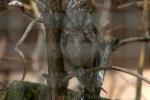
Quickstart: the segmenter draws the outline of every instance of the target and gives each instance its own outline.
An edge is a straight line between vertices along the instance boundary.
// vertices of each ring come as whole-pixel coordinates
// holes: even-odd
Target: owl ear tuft
[[[77,2],[77,0],[69,0],[69,2],[67,8],[72,8],[76,6]]]

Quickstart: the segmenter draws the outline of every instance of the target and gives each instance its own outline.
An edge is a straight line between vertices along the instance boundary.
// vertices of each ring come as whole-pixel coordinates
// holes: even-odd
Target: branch
[[[101,62],[99,68],[102,66],[108,66],[106,65],[110,62],[109,61],[111,54],[114,43],[115,45],[116,40],[115,40],[111,39],[113,40],[107,41],[104,51],[104,52],[102,56],[102,58],[100,62]],[[102,81],[103,82],[105,75],[105,71],[100,71],[102,72],[98,72],[102,74],[100,76]],[[102,84],[102,83],[101,82],[101,84]]]
[[[143,13],[142,18],[141,29],[142,35],[147,36],[149,36],[149,0],[143,0],[144,4],[143,2]],[[137,71],[141,76],[143,73],[145,60],[145,56],[146,44],[145,43],[141,45],[141,49],[139,61],[139,65],[137,69]],[[137,80],[136,91],[136,98],[135,99],[137,100],[141,98],[142,85],[142,81],[139,79]]]
[[[118,6],[117,8],[120,10],[125,9],[129,7],[134,6],[134,5],[138,7],[142,7],[142,6],[144,2],[142,1],[138,1],[136,2],[131,2],[124,4]],[[150,4],[150,2],[147,3]]]
[[[19,1],[12,1],[8,3],[7,8],[12,9],[10,8],[15,7],[16,9],[16,7],[20,9],[23,13],[32,18],[35,19],[36,17],[32,15],[29,11],[29,9],[27,9],[26,4],[23,3]],[[43,21],[41,20],[38,22],[41,23]]]
[[[44,4],[39,0],[34,0],[34,1],[38,6],[42,12],[44,12],[46,8],[46,5]]]
[[[28,26],[23,34],[21,38],[16,44],[14,48],[14,49],[19,55],[21,59],[25,66],[24,69],[23,75],[21,79],[21,81],[23,81],[26,75],[26,68],[25,67],[27,66],[24,54],[23,53],[18,47],[18,46],[22,44],[31,30],[35,24],[35,23],[41,19],[41,17],[34,19]]]
[[[103,39],[105,35],[106,28],[110,22],[110,16],[111,12],[110,14],[111,4],[111,0],[104,0],[103,4],[103,8],[102,11],[99,12],[98,10],[97,20],[96,18],[97,21],[95,23],[96,28],[98,29],[99,33],[102,33],[98,35],[101,37],[98,37]]]
[[[20,58],[19,57],[15,57],[5,56],[6,57],[2,57],[1,60],[4,61],[13,61],[20,62]],[[26,60],[26,63],[31,63],[32,61],[33,60]],[[35,62],[36,62],[38,61],[33,61]]]
[[[127,69],[116,66],[110,66],[110,65],[107,67],[104,66],[100,68],[97,67],[97,68],[86,69],[86,71],[90,73],[91,72],[98,70],[114,70],[118,71],[129,74],[130,75],[134,76],[144,81],[149,84],[150,84],[150,80],[149,80],[141,75],[131,71]]]
[[[146,42],[150,41],[150,36],[141,36],[139,37],[133,37],[122,40],[121,40],[116,44],[115,49],[124,45],[128,44],[128,43],[141,42]]]
[[[24,33],[23,34],[23,35],[19,41],[17,42],[16,47],[17,47],[22,44],[22,43],[26,38],[29,33],[35,24],[35,23],[41,19],[41,17],[34,19],[28,26]]]

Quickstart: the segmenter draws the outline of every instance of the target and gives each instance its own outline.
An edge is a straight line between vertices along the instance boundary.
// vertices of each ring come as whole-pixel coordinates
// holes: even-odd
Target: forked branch
[[[37,21],[41,20],[41,17],[34,19],[28,26],[20,39],[16,44],[14,48],[14,49],[19,55],[21,59],[25,66],[24,67],[23,75],[21,79],[21,81],[23,81],[26,75],[26,67],[27,65],[24,54],[23,53],[18,47],[23,43],[29,33],[30,32]]]

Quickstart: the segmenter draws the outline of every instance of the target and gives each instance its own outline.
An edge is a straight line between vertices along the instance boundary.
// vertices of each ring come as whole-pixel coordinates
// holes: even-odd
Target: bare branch
[[[149,36],[149,0],[143,0],[144,4],[143,2],[143,12],[142,19],[141,28],[141,32],[143,36]],[[143,75],[144,66],[145,60],[145,56],[146,44],[144,43],[145,44],[141,44],[141,49],[139,61],[139,65],[137,69],[137,72],[141,75]],[[135,99],[137,100],[141,98],[142,85],[142,81],[139,79],[137,80],[136,89],[136,98]]]
[[[17,41],[16,48],[20,45],[21,45],[23,41],[24,41],[31,30],[35,24],[35,23],[41,19],[41,17],[34,19],[28,26],[24,33],[23,34],[23,35],[19,41],[18,42]]]
[[[138,7],[142,7],[144,2],[142,1],[138,1],[136,2],[131,2],[124,4],[118,6],[117,8],[120,10],[121,10],[125,9],[134,5]],[[147,3],[150,5],[150,2]]]
[[[121,40],[116,44],[115,49],[122,46],[130,43],[139,42],[146,42],[150,41],[150,36],[142,36],[138,37],[133,37],[122,40]]]
[[[28,26],[23,34],[21,38],[16,44],[14,48],[14,50],[18,53],[21,58],[21,59],[25,66],[24,69],[23,75],[21,81],[23,81],[26,75],[26,68],[25,68],[27,65],[24,54],[23,53],[18,47],[18,46],[22,44],[31,30],[35,24],[35,23],[41,19],[41,17],[34,19]]]
[[[4,61],[13,61],[20,62],[20,57],[16,57],[4,56],[6,57],[2,57],[1,60]],[[27,58],[26,63],[31,63],[32,61],[33,60],[28,60]],[[36,60],[35,62],[37,62]]]
[[[100,33],[98,38],[102,39],[103,40],[105,36],[106,27],[107,27],[110,22],[110,14],[111,4],[111,0],[104,0],[103,7],[105,8],[101,9],[103,10],[99,12],[98,10],[98,15],[95,22],[95,25],[99,32]]]
[[[150,84],[150,80],[149,80],[141,75],[131,71],[127,69],[116,66],[112,66],[110,65],[107,67],[103,66],[100,68],[96,67],[98,68],[93,68],[85,70],[90,73],[91,72],[97,70],[114,70],[118,71],[129,74],[130,75],[134,76],[144,81],[149,84]]]
[[[34,1],[38,6],[42,12],[44,12],[46,7],[46,5],[42,3],[42,2],[38,0],[34,0]]]
[[[126,28],[125,29],[127,28],[123,25],[119,25],[115,27],[106,31],[107,34],[113,33],[113,32],[122,28]]]

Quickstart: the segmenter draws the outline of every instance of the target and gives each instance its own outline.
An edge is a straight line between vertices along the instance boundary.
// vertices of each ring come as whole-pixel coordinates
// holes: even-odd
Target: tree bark
[[[46,31],[46,39],[47,51],[48,59],[47,57],[48,63],[48,76],[47,78],[50,96],[49,97],[50,100],[63,100],[63,97],[61,96],[65,95],[62,93],[65,93],[67,86],[67,84],[64,84],[62,81],[64,78],[66,74],[64,70],[62,62],[62,58],[60,50],[60,26],[62,18],[62,9],[61,4],[62,6],[62,1],[60,0],[47,0],[46,3],[46,9],[44,13],[44,23]]]

